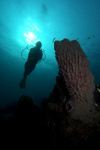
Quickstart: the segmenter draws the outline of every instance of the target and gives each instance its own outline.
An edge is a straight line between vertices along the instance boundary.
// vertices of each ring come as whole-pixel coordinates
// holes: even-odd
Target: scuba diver
[[[19,84],[19,85],[21,88],[25,88],[26,77],[35,69],[36,65],[39,61],[41,61],[43,54],[42,49],[41,51],[42,44],[39,40],[37,43],[36,41],[36,46],[30,49],[30,51],[28,55],[28,60],[26,62],[24,67],[25,67],[24,75],[23,78]]]

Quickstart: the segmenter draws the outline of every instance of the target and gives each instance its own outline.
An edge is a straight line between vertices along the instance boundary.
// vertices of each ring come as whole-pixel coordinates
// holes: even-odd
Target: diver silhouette
[[[41,61],[43,54],[41,49],[42,45],[42,44],[39,40],[37,43],[36,41],[36,46],[30,49],[28,56],[28,59],[25,64],[24,68],[25,70],[24,69],[24,74],[23,78],[19,84],[19,85],[21,88],[25,88],[26,77],[35,69],[36,65],[39,61]]]

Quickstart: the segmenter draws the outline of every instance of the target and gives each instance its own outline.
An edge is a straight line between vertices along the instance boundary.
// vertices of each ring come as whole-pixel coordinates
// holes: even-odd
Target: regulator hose
[[[23,57],[23,53],[26,49],[29,50],[30,50],[31,47],[35,47],[32,45],[27,45],[26,48],[23,49],[21,53],[21,56],[23,60],[27,60],[27,59]],[[45,50],[43,49],[42,48],[42,52],[44,56],[42,57],[45,57],[40,60],[45,60],[46,58]]]

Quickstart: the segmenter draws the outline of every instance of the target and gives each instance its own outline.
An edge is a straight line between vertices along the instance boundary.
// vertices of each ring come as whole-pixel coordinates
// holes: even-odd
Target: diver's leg
[[[27,75],[28,62],[26,62],[24,67],[25,69],[24,68],[24,73],[23,78],[19,84],[20,88],[25,88],[26,80],[26,78],[28,74]]]
[[[32,61],[28,61],[25,63],[25,67],[24,76],[19,85],[20,85],[21,88],[25,88],[26,77],[35,69],[36,63],[33,63]]]
[[[26,79],[27,75],[28,75],[35,69],[36,63],[35,63],[31,61],[27,61],[25,64],[24,79],[25,77]]]
[[[25,86],[26,78],[23,78],[19,84],[20,88],[25,88]]]

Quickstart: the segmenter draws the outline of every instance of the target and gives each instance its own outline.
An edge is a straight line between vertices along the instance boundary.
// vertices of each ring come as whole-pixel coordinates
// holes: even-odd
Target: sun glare
[[[27,40],[28,44],[33,44],[33,42],[31,42],[37,38],[37,36],[36,36],[31,32],[29,30],[28,34],[24,33],[25,38],[26,36],[26,42]]]
[[[36,26],[35,22],[34,24],[30,18],[29,21],[26,26],[25,30],[24,35],[26,42],[24,40],[23,43],[25,42],[26,43],[27,41],[27,44],[34,44],[37,40],[38,42],[38,37],[36,35],[38,31],[39,33],[40,29]],[[22,41],[22,40],[21,39],[21,41]]]

